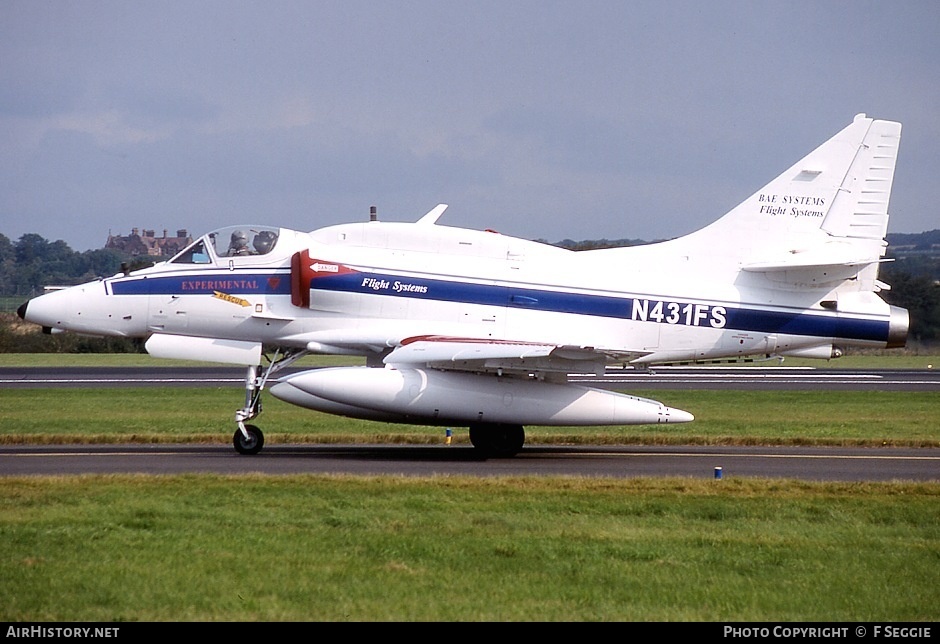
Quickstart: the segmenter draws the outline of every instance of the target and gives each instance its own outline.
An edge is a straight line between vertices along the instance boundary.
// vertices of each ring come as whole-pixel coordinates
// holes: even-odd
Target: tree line
[[[0,295],[7,304],[2,310],[12,314],[17,302],[42,293],[46,285],[72,285],[119,273],[124,265],[136,269],[150,263],[150,258],[130,257],[112,249],[100,249],[81,252],[73,251],[63,240],[49,241],[36,233],[22,235],[15,243],[0,233]],[[883,298],[891,304],[909,309],[911,317],[910,338],[912,342],[929,344],[940,342],[940,229],[919,234],[888,234],[889,249],[887,257],[893,261],[881,265],[880,279],[892,287],[882,293]],[[643,244],[640,240],[588,240],[579,242],[568,240],[554,244],[574,250],[582,250]],[[137,344],[119,342],[108,345],[87,344],[85,350],[93,351],[98,346],[105,346],[104,350],[137,350]],[[5,345],[22,343],[22,339],[4,341],[0,337],[0,351],[8,351]],[[59,338],[59,351],[68,342],[81,342]],[[75,346],[68,346],[66,350],[83,350]]]
[[[127,259],[114,250],[102,249],[79,252],[73,251],[66,242],[60,240],[51,242],[36,233],[24,234],[15,244],[6,235],[0,234],[0,296],[30,296],[41,293],[45,285],[69,285],[93,280],[97,277],[116,274]]]
[[[14,243],[6,236],[0,233],[0,340],[0,353],[136,353],[144,351],[140,341],[120,338],[93,338],[71,334],[43,335],[32,329],[26,331],[14,312],[19,304],[30,298],[43,293],[45,285],[73,285],[118,273],[124,265],[140,267],[148,263],[125,255],[112,249],[99,249],[76,253],[63,240],[49,241],[38,234],[28,233]]]

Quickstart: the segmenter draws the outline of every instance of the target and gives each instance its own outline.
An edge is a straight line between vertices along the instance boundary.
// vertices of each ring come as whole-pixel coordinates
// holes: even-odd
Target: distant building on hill
[[[109,234],[105,248],[119,251],[127,255],[137,256],[169,257],[176,254],[190,244],[193,240],[185,229],[177,230],[175,238],[169,236],[165,228],[161,237],[157,237],[153,230],[141,230],[134,227],[130,235],[125,236]]]

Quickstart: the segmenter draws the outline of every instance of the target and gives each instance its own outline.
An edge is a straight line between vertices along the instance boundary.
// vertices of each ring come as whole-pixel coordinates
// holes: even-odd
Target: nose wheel
[[[255,425],[245,424],[244,429],[240,428],[236,430],[233,436],[233,444],[235,449],[239,454],[248,455],[253,455],[258,453],[262,449],[264,442],[264,437],[262,431]]]
[[[237,453],[244,455],[254,455],[260,452],[264,444],[264,437],[262,431],[256,426],[245,422],[258,416],[261,412],[261,393],[269,377],[308,353],[304,351],[289,351],[282,355],[278,350],[266,369],[262,370],[261,365],[253,365],[248,367],[245,379],[245,406],[235,412],[235,419],[238,426],[233,436],[233,444]]]

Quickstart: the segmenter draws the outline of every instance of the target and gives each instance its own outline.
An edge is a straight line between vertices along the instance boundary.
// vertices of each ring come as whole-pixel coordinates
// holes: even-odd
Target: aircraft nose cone
[[[26,315],[27,307],[30,301],[27,301],[20,305],[17,310],[17,314],[21,319],[26,320]]]

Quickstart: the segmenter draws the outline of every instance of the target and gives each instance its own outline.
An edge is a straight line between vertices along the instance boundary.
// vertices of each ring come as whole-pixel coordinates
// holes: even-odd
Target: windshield
[[[206,248],[204,240],[199,240],[181,252],[170,261],[176,263],[207,264],[211,262],[211,258]]]
[[[235,226],[211,232],[208,237],[214,241],[215,252],[218,257],[232,257],[252,255],[264,255],[271,252],[278,238],[278,229],[255,226]]]
[[[208,234],[193,244],[170,261],[177,263],[190,263],[199,264],[210,263],[212,254],[218,258],[241,257],[266,255],[272,251],[277,242],[279,235],[279,229],[270,227],[245,225],[247,226],[233,226],[219,229]]]

